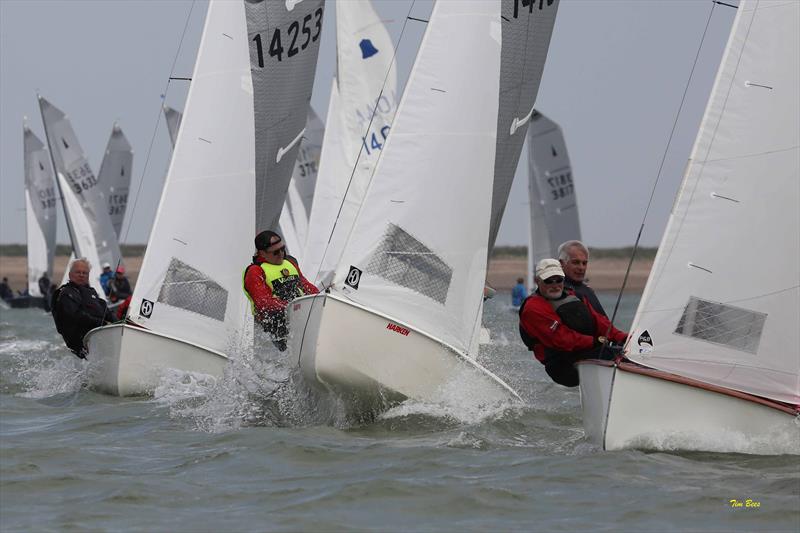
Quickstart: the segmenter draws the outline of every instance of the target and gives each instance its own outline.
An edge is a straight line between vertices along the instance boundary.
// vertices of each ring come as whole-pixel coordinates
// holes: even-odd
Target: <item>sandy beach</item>
[[[621,285],[628,262],[627,259],[598,258],[590,262],[588,276],[590,285],[597,290],[617,290]],[[487,278],[490,285],[498,290],[508,290],[515,284],[518,277],[526,278],[527,261],[523,258],[496,258],[491,261]],[[26,258],[21,256],[0,256],[0,277],[8,277],[10,286],[16,291],[21,290],[25,284]],[[643,289],[652,264],[650,258],[634,261],[625,291],[639,291]],[[132,285],[135,283],[142,260],[141,256],[125,258],[125,263],[128,277]],[[68,260],[68,256],[56,256],[55,261],[55,272],[54,281],[59,284]]]

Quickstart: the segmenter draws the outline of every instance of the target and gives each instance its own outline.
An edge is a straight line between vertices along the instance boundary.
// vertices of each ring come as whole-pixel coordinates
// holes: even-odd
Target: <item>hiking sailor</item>
[[[78,357],[84,359],[86,354],[86,350],[83,344],[83,337],[91,330],[115,319],[108,309],[106,303],[89,284],[89,278],[91,267],[89,261],[81,257],[72,262],[69,273],[69,281],[54,292],[52,298],[53,317],[58,331],[62,336],[68,348]]]
[[[245,269],[243,277],[244,290],[251,303],[253,314],[265,331],[271,334],[274,343],[279,350],[284,351],[287,345],[288,328],[286,323],[285,310],[287,303],[300,296],[319,293],[318,289],[302,275],[297,260],[293,257],[286,255],[285,244],[280,235],[271,231],[261,231],[254,240],[256,251],[251,264]]]
[[[609,345],[608,341],[623,344],[628,334],[613,327],[608,319],[593,308],[586,298],[579,299],[572,290],[564,287],[564,271],[556,259],[543,259],[536,265],[535,278],[538,289],[521,304],[519,330],[523,341],[534,354],[537,360],[545,365],[545,370],[554,382],[570,387],[579,386],[578,372],[573,365],[577,360],[592,358],[611,358],[620,352],[620,346]]]

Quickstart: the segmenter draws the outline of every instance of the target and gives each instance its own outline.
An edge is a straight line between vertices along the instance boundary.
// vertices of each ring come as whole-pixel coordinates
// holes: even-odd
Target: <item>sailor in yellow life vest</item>
[[[251,264],[246,267],[243,276],[244,290],[251,302],[254,315],[265,331],[272,335],[274,344],[282,351],[286,350],[288,331],[285,314],[285,309],[288,303],[299,296],[319,293],[318,289],[302,275],[296,259],[286,254],[285,244],[280,235],[271,231],[262,231],[255,238],[256,253],[253,257]]]

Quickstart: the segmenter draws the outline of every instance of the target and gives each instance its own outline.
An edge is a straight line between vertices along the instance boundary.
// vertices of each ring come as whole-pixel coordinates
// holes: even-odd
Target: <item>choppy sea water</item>
[[[487,302],[484,318],[494,340],[482,350],[480,361],[517,389],[526,406],[487,413],[406,402],[369,423],[347,421],[331,399],[313,394],[297,378],[290,364],[270,362],[270,353],[238,362],[222,382],[210,383],[177,374],[165,380],[153,399],[124,399],[97,394],[85,388],[86,365],[64,349],[48,315],[38,310],[0,310],[0,531],[87,530],[184,531],[322,530],[438,531],[535,530],[617,530],[800,531],[800,458],[792,455],[756,455],[663,451],[602,452],[583,440],[578,391],[554,385],[517,339],[515,314],[505,293]],[[627,328],[635,310],[638,295],[624,296],[617,323]],[[603,304],[611,311],[615,295],[602,294]],[[743,501],[742,507],[732,507],[731,500]]]

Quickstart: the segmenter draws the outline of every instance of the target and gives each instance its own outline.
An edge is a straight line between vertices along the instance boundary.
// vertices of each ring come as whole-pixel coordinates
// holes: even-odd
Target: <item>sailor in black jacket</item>
[[[592,288],[585,283],[585,276],[588,264],[589,251],[582,242],[575,240],[563,242],[559,247],[558,252],[560,262],[565,275],[564,285],[566,289],[572,289],[579,299],[587,299],[592,308],[602,315],[608,317]]]
[[[52,307],[54,320],[58,331],[62,336],[68,348],[78,357],[85,358],[86,351],[83,345],[83,338],[87,332],[114,320],[113,316],[109,310],[106,303],[89,284],[90,263],[84,258],[74,260],[71,265],[69,275],[69,282],[57,289],[53,295]]]

